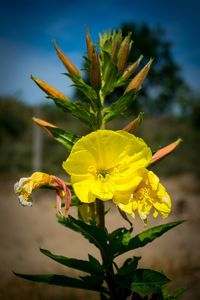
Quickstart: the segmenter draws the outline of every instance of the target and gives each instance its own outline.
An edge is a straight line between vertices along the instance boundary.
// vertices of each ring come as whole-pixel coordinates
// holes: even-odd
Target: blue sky
[[[170,1],[146,0],[116,0],[86,1],[75,0],[71,1],[63,0],[36,1],[24,0],[0,0],[1,7],[0,16],[0,43],[1,47],[0,64],[1,71],[0,90],[0,95],[15,95],[27,102],[31,104],[38,104],[44,101],[44,95],[34,84],[30,79],[30,74],[43,79],[70,96],[72,92],[70,85],[70,81],[64,76],[60,74],[65,70],[55,54],[51,41],[55,39],[59,45],[79,68],[82,64],[82,57],[85,51],[85,25],[88,24],[93,40],[97,40],[98,33],[111,28],[118,28],[123,22],[145,22],[152,26],[162,26],[166,31],[166,38],[173,42],[172,50],[174,58],[182,67],[182,73],[187,82],[196,90],[200,91],[200,41],[199,37],[200,19],[200,2],[197,0],[183,1],[177,0]]]

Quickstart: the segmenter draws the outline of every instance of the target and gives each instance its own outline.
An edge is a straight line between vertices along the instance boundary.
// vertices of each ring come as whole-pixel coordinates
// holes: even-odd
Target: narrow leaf
[[[81,233],[84,237],[88,239],[90,243],[94,244],[100,251],[104,252],[106,251],[108,247],[107,243],[108,239],[108,236],[107,231],[96,226],[92,225],[85,224],[83,221],[79,220],[77,220],[71,216],[70,216],[66,219],[62,218],[58,218],[58,221],[65,226],[77,232]]]
[[[85,278],[79,279],[69,277],[62,275],[51,274],[43,275],[34,275],[24,274],[14,273],[15,275],[24,279],[25,279],[37,282],[46,283],[50,284],[51,285],[55,285],[59,286],[77,288],[91,290],[95,291],[99,291],[99,285],[96,285],[96,282],[94,282],[92,276],[90,280],[89,281],[88,276],[86,280],[83,279]]]
[[[185,221],[178,221],[174,222],[168,223],[162,225],[151,228],[144,231],[137,235],[131,239],[130,240],[128,245],[124,245],[121,243],[117,249],[116,247],[115,256],[116,257],[126,252],[137,248],[142,247],[151,242],[155,239],[159,237],[169,230],[180,224],[184,222]]]
[[[45,249],[40,249],[41,252],[45,255],[49,257],[59,263],[68,267],[72,268],[88,273],[93,274],[91,273],[98,274],[99,274],[103,272],[101,268],[100,269],[101,265],[99,263],[98,268],[94,267],[97,265],[94,262],[94,260],[90,261],[86,261],[72,258],[69,258],[64,256],[56,255]]]
[[[43,120],[37,118],[33,118],[34,122],[44,129],[46,132],[56,140],[62,144],[70,151],[74,144],[78,141],[79,137],[72,133],[59,128],[54,125]]]
[[[113,91],[116,86],[116,84],[120,75],[119,71],[117,67],[113,62],[113,61],[109,53],[105,51],[102,51],[102,56],[101,54],[102,60],[102,87],[101,91],[104,96],[108,95],[109,94]]]
[[[107,122],[121,115],[126,111],[127,111],[128,107],[130,106],[134,99],[134,91],[130,91],[120,97],[117,101],[112,104],[107,110],[105,114],[105,122]]]

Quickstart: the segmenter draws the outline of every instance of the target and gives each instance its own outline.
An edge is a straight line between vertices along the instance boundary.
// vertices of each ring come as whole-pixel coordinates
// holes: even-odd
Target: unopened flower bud
[[[130,39],[130,35],[126,36],[128,37],[125,37],[124,41],[122,43],[121,47],[119,51],[118,61],[117,66],[121,74],[122,72],[123,74],[124,69],[125,69],[129,53],[131,44]]]
[[[53,125],[53,124],[41,119],[33,117],[33,119],[32,117],[33,121],[43,129],[44,129],[44,130],[49,136],[53,136],[51,132],[49,131],[47,127],[57,128],[55,127],[57,126]]]
[[[88,56],[89,60],[92,61],[93,51],[94,51],[94,47],[91,37],[89,33],[88,26],[86,26],[86,41]]]
[[[57,45],[54,41],[53,43],[58,56],[63,64],[66,68],[70,74],[70,75],[75,76],[80,76],[80,71],[78,69],[72,62],[62,51]]]
[[[165,147],[162,148],[155,153],[152,157],[152,163],[153,163],[157,162],[163,158],[168,155],[175,150],[178,145],[182,142],[182,139],[178,139],[178,140],[170,144]]]
[[[111,57],[114,62],[118,59],[117,58],[120,47],[122,39],[122,35],[121,31],[120,31],[116,33],[116,35],[113,40],[111,50]]]
[[[44,81],[40,79],[36,78],[31,75],[31,78],[40,88],[41,89],[48,95],[48,97],[57,99],[62,100],[68,100],[68,98],[62,93],[58,90],[48,84]]]
[[[127,68],[122,75],[123,80],[124,79],[128,79],[135,70],[136,70],[140,63],[143,57],[143,55],[140,55],[138,59]]]
[[[140,88],[142,83],[146,77],[150,69],[151,65],[153,61],[153,59],[150,59],[150,60],[131,81],[127,87],[125,92],[128,92],[130,90],[139,90]]]
[[[97,53],[95,52],[95,48],[92,54],[92,57],[90,69],[90,82],[93,87],[99,89],[101,88],[101,75],[100,70],[99,57]]]
[[[140,125],[143,119],[143,117],[144,113],[140,112],[137,118],[132,121],[126,125],[123,129],[123,130],[128,132],[131,133],[135,132],[135,131]]]

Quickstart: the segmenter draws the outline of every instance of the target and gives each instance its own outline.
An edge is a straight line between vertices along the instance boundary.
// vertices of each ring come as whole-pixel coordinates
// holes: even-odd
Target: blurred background
[[[143,259],[140,266],[162,270],[172,279],[171,290],[184,287],[188,288],[182,299],[200,299],[199,281],[200,277],[199,201],[200,189],[199,183],[200,169],[199,155],[200,149],[200,44],[199,36],[200,20],[200,4],[198,0],[182,1],[176,0],[163,2],[156,0],[149,1],[103,0],[95,2],[74,0],[45,1],[15,0],[0,0],[1,7],[0,16],[0,68],[1,72],[0,87],[0,185],[1,189],[0,214],[0,251],[2,263],[0,265],[0,297],[5,300],[14,299],[46,299],[51,300],[64,299],[99,299],[97,294],[84,292],[32,283],[14,277],[12,271],[28,273],[63,273],[77,276],[77,274],[50,261],[39,253],[39,247],[46,248],[55,253],[78,258],[86,258],[88,252],[98,257],[98,251],[78,236],[57,224],[54,207],[54,192],[35,192],[33,208],[21,209],[13,192],[13,185],[22,176],[29,176],[32,172],[38,170],[66,178],[61,166],[67,155],[66,148],[52,140],[33,124],[32,115],[44,119],[64,129],[71,130],[79,135],[87,133],[87,129],[69,114],[64,113],[52,104],[30,78],[31,74],[44,80],[64,93],[72,100],[80,99],[78,92],[72,87],[69,79],[64,75],[65,69],[58,59],[51,42],[53,38],[78,68],[84,69],[82,56],[86,54],[85,29],[87,23],[93,40],[98,41],[98,32],[102,33],[109,29],[121,29],[124,35],[131,30],[134,43],[130,56],[130,62],[134,61],[140,54],[144,54],[144,63],[151,57],[155,58],[152,68],[137,99],[124,119],[120,119],[108,125],[114,129],[120,129],[136,116],[141,111],[145,113],[143,123],[137,132],[155,151],[180,137],[184,140],[181,146],[171,155],[154,167],[154,171],[159,175],[170,193],[173,203],[173,211],[169,220],[187,219],[187,223],[175,229],[142,250]],[[110,230],[120,226],[127,226],[113,207],[108,216],[108,226]],[[144,229],[139,220],[134,223],[136,232]],[[159,219],[149,221],[149,227],[164,222]],[[116,90],[115,98],[122,91]]]

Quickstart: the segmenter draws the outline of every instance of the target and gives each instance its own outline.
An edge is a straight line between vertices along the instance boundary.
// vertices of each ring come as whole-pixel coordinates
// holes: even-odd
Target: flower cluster
[[[111,200],[122,210],[134,216],[137,210],[142,220],[146,221],[147,217],[153,208],[155,218],[160,212],[163,217],[167,217],[171,209],[171,200],[164,187],[159,183],[159,179],[154,173],[147,170],[146,167],[151,164],[152,158],[152,154],[150,149],[142,139],[138,138],[131,134],[124,131],[98,130],[83,137],[75,144],[67,160],[62,164],[67,173],[71,175],[71,182],[75,193],[81,202],[88,203],[94,202],[97,198],[103,201]]]

